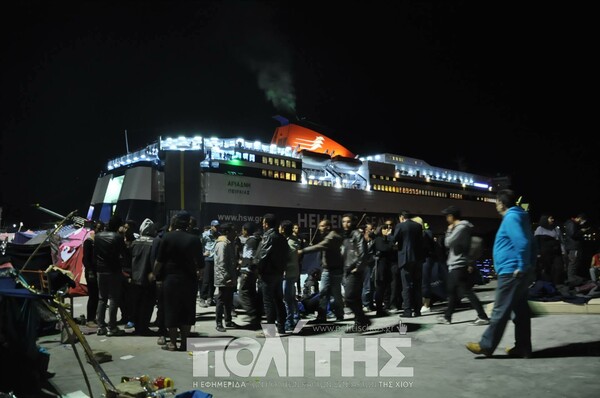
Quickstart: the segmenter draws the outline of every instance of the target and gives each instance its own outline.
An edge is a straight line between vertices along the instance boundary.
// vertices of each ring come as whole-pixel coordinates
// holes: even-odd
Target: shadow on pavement
[[[600,341],[593,341],[595,342],[574,343],[561,346],[548,348],[533,352],[532,358],[536,359],[549,358],[574,357],[600,356]]]
[[[495,291],[496,289],[496,287],[474,287],[473,289],[476,293],[481,292]]]

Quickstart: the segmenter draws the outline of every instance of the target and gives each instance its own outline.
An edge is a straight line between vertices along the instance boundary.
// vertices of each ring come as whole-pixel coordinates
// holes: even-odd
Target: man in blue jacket
[[[508,356],[527,358],[531,356],[532,349],[531,340],[531,316],[527,301],[528,287],[531,280],[531,274],[533,269],[532,238],[529,216],[522,208],[518,206],[515,193],[510,190],[500,190],[497,195],[496,209],[504,217],[496,235],[493,250],[494,264],[498,279],[494,308],[490,322],[479,343],[471,342],[467,343],[466,348],[473,353],[491,356],[502,338],[507,323],[514,312],[513,321],[515,325],[515,346],[506,350]]]

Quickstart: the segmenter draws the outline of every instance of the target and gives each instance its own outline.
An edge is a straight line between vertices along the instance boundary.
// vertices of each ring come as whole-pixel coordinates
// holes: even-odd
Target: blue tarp
[[[212,398],[213,396],[212,394],[204,392],[200,390],[192,390],[190,391],[184,392],[176,395],[175,398]]]

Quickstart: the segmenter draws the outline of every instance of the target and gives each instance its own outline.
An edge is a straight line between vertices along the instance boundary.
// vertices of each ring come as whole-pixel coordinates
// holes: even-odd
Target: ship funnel
[[[280,115],[276,115],[272,118],[279,122],[281,126],[285,126],[289,124],[290,123],[288,119]]]

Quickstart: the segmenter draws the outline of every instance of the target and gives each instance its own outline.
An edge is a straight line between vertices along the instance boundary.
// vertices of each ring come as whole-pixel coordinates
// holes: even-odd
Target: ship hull
[[[420,216],[434,229],[444,231],[446,227],[445,220],[441,213],[443,209],[453,204],[461,208],[465,219],[469,220],[476,226],[476,231],[483,234],[496,229],[499,223],[499,217],[492,202],[467,201],[393,193],[346,189],[268,180],[264,179],[211,173],[203,173],[201,195],[201,216],[203,223],[216,218],[222,222],[231,222],[238,224],[250,221],[257,222],[264,213],[274,213],[281,219],[288,219],[299,225],[301,229],[316,229],[321,218],[329,218],[335,227],[341,227],[341,215],[350,212],[367,222],[382,223],[385,218],[390,217],[396,218],[401,211],[406,210]]]

